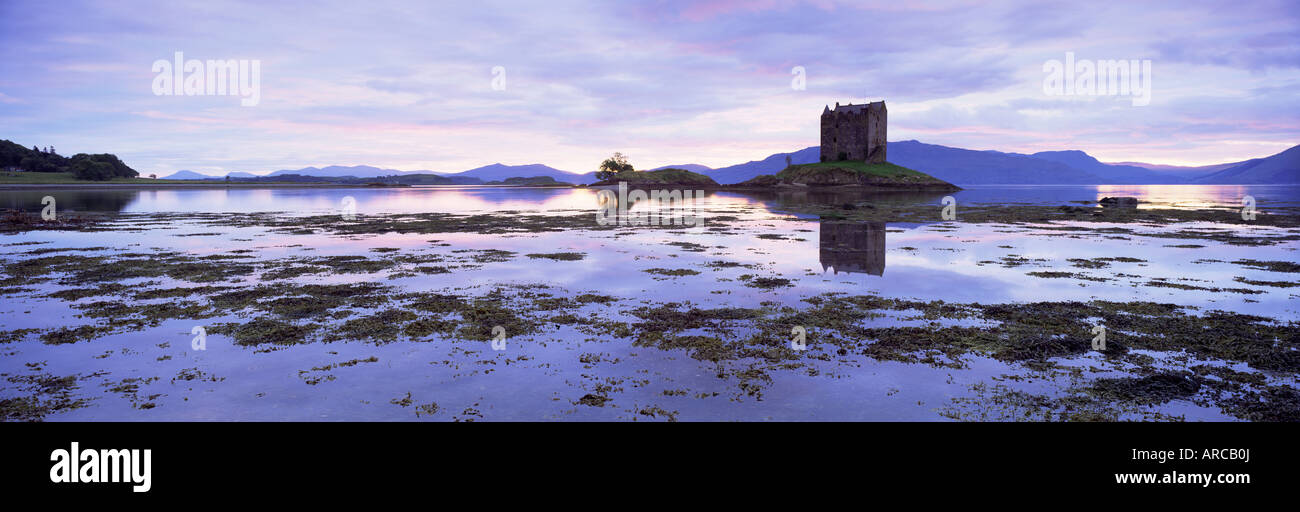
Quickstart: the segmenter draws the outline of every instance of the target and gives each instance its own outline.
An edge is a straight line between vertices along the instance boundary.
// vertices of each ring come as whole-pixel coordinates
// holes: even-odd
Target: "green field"
[[[794,165],[778,173],[777,177],[782,178],[811,171],[815,172],[824,169],[838,168],[851,170],[859,173],[893,179],[922,178],[934,179],[926,174],[915,170],[890,163],[869,164],[861,161],[845,160],[847,161],[819,162],[815,163]]]

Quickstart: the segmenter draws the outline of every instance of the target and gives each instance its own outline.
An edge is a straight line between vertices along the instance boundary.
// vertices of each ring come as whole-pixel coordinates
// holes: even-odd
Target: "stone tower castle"
[[[871,163],[883,163],[886,159],[886,144],[887,112],[884,101],[856,105],[850,104],[841,106],[838,102],[833,110],[826,106],[821,117],[821,143],[820,160],[824,162],[844,160],[853,160]]]

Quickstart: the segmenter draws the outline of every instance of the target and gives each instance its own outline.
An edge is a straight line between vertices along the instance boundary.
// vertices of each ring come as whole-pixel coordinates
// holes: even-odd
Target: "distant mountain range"
[[[1224,169],[1196,179],[1194,183],[1219,184],[1291,184],[1300,183],[1300,144],[1277,154],[1268,157],[1248,160],[1238,165]]]
[[[658,167],[651,169],[646,169],[650,171],[674,168],[687,170],[693,172],[703,174],[713,170],[710,167],[698,164],[680,164],[678,165],[667,165]]]
[[[193,180],[216,179],[223,179],[221,178],[202,174],[187,170],[181,170],[171,175],[163,177],[160,179],[181,180]]]
[[[557,181],[578,184],[588,184],[596,181],[594,172],[582,174],[560,170],[541,164],[515,165],[496,164],[480,167],[457,173],[441,175],[449,177],[463,177],[474,178],[485,181],[500,181],[514,177],[535,177],[544,176],[553,178]]]
[[[748,162],[701,172],[721,184],[730,184],[742,182],[763,174],[775,174],[786,167],[786,156],[790,156],[793,164],[813,163],[819,161],[820,147],[810,147],[791,153],[778,153],[761,160]],[[887,145],[892,148],[893,142]]]
[[[1236,162],[1202,166],[1180,166],[1153,164],[1138,162],[1110,162],[1109,165],[1122,165],[1140,167],[1154,171],[1176,176],[1189,180],[1208,175],[1218,171],[1239,165],[1244,162]]]
[[[306,167],[299,169],[284,169],[271,172],[263,177],[281,177],[291,175],[330,178],[351,177],[355,178],[408,177],[419,175],[446,178],[445,180],[426,179],[422,180],[415,179],[409,180],[415,183],[446,184],[481,184],[491,181],[503,181],[509,178],[546,176],[561,182],[585,184],[595,182],[594,172],[581,174],[555,169],[542,164],[508,165],[497,163],[460,172],[449,173],[426,170],[406,171],[379,168],[365,165],[349,166]],[[161,179],[186,180],[224,180],[225,176],[210,176],[186,170],[182,170]],[[263,178],[246,172],[232,172],[227,175],[232,179]]]
[[[1300,184],[1300,145],[1272,156],[1244,161],[1197,167],[1181,167],[1132,162],[1104,163],[1082,151],[1072,150],[1025,154],[963,149],[908,140],[887,143],[887,158],[890,162],[924,172],[942,180],[959,185],[1086,184]],[[424,170],[404,171],[362,165],[317,167],[274,171],[266,176],[354,177],[359,178],[396,177],[386,181],[441,184],[479,184],[512,178],[549,177],[561,182],[587,184],[595,182],[594,172],[582,174],[556,169],[542,164],[508,165],[497,163],[460,172],[450,173]],[[718,168],[695,164],[670,165],[650,169],[680,168],[706,175],[723,184],[739,183],[764,174],[775,174],[786,167],[787,160],[794,165],[819,161],[820,147],[814,146],[788,153],[776,153],[764,159]],[[224,179],[188,171],[180,171],[164,178],[177,180]],[[257,178],[249,172],[231,172],[230,179]],[[433,175],[417,179],[411,175]]]
[[[394,175],[419,174],[430,174],[432,171],[402,171],[394,169],[384,169],[362,165],[355,166],[330,166],[322,168],[308,167],[292,170],[285,169],[271,172],[266,176],[279,176],[289,174],[293,174],[305,176],[328,177],[343,177],[348,176],[360,178],[369,178]]]
[[[1106,164],[1081,151],[1054,151],[1025,154],[962,149],[907,140],[887,143],[887,158],[890,162],[924,172],[942,180],[959,185],[1058,184],[1300,184],[1300,146],[1293,147],[1281,153],[1265,158],[1200,167],[1177,167],[1135,163]],[[700,172],[723,184],[738,183],[763,174],[773,174],[785,168],[787,155],[793,164],[811,163],[820,160],[820,147],[812,146],[795,152],[774,154],[764,159]]]

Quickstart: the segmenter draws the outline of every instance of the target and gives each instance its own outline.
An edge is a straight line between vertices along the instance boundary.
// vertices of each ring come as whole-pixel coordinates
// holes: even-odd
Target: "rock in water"
[[[1139,202],[1137,198],[1131,197],[1105,197],[1098,202],[1105,206],[1136,206]]]

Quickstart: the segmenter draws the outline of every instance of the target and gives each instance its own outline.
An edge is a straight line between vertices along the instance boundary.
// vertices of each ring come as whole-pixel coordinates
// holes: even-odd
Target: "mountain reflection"
[[[824,271],[829,268],[833,268],[835,273],[864,273],[877,276],[883,275],[885,264],[885,222],[820,221],[820,262]]]

